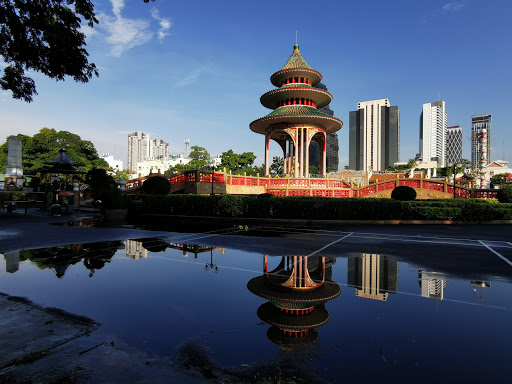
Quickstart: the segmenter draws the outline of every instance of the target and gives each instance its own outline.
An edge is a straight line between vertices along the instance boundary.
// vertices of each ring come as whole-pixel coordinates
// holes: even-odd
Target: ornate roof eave
[[[309,98],[313,100],[317,103],[317,108],[321,108],[327,105],[332,101],[333,97],[329,92],[321,90],[316,88],[310,87],[299,88],[298,87],[288,88],[281,88],[270,91],[264,94],[260,97],[260,101],[262,105],[270,109],[274,109],[276,102],[283,98],[295,98],[299,97],[304,98]]]
[[[280,87],[283,81],[291,77],[306,77],[310,79],[313,85],[318,84],[322,79],[322,75],[318,71],[311,69],[297,69],[292,68],[288,69],[283,69],[278,71],[273,74],[270,79],[273,85]]]
[[[59,153],[55,159],[51,161],[45,162],[44,164],[55,166],[76,166],[81,165],[71,160],[67,154],[67,150],[64,148],[60,148]]]
[[[288,106],[278,108],[266,116],[265,116],[250,123],[250,129],[256,133],[265,134],[269,125],[280,123],[288,123],[292,125],[297,124],[309,124],[321,126],[329,133],[335,132],[341,129],[343,125],[342,121],[326,114],[313,107],[298,105]]]

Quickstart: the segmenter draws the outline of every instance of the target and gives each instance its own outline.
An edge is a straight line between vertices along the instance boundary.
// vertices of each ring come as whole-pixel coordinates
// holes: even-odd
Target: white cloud
[[[181,88],[191,84],[195,82],[198,78],[203,70],[202,68],[198,68],[190,73],[178,82],[175,84],[175,88]]]
[[[113,56],[120,57],[123,52],[136,46],[141,45],[151,40],[153,34],[150,29],[150,23],[144,20],[124,18],[121,14],[121,12],[124,7],[124,0],[111,0],[114,17],[104,14],[100,14],[100,27],[107,31],[107,35],[106,39],[108,43],[112,45],[111,53]]]
[[[457,12],[464,8],[464,4],[459,2],[454,2],[456,3],[448,3],[444,5],[441,9],[442,12],[446,13],[453,12]]]
[[[151,12],[152,17],[159,21],[160,28],[158,32],[157,33],[159,40],[162,41],[165,37],[166,36],[170,34],[166,31],[168,31],[172,25],[169,19],[161,18],[157,9],[153,8]]]

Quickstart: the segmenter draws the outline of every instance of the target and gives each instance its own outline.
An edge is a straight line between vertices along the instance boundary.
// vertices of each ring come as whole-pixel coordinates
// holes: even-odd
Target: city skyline
[[[32,74],[39,93],[30,104],[12,98],[9,92],[0,92],[0,121],[2,142],[10,135],[21,133],[33,135],[45,126],[75,133],[93,142],[99,153],[109,152],[127,163],[126,136],[135,131],[146,132],[169,143],[171,152],[184,152],[183,140],[188,137],[193,145],[203,146],[211,153],[221,153],[230,149],[238,153],[255,152],[257,166],[265,160],[257,135],[249,130],[249,123],[267,112],[259,103],[259,96],[268,90],[268,75],[283,65],[291,54],[296,32],[303,56],[310,65],[322,73],[334,98],[331,107],[346,125],[339,131],[339,170],[349,163],[348,117],[359,101],[387,98],[400,107],[400,162],[414,157],[418,147],[418,118],[423,104],[440,99],[447,103],[449,116],[448,124],[463,127],[463,157],[469,159],[471,147],[469,137],[472,114],[493,114],[493,156],[489,160],[512,160],[510,145],[512,134],[507,121],[508,92],[512,76],[506,67],[511,55],[504,47],[511,30],[505,15],[512,9],[512,5],[504,1],[483,4],[472,1],[437,1],[426,3],[396,1],[386,5],[373,0],[364,4],[330,4],[328,13],[309,18],[284,17],[272,24],[273,15],[285,15],[290,6],[266,1],[248,5],[227,1],[218,4],[153,2],[147,5],[141,1],[97,0],[95,4],[100,24],[88,31],[87,46],[90,61],[98,66],[101,75],[86,84],[75,83],[70,79],[57,83],[39,74]],[[360,42],[373,37],[377,33],[385,33],[392,45],[372,46],[371,52]],[[474,28],[474,19],[493,19],[485,28]],[[492,53],[492,60],[478,60],[478,49]],[[436,55],[426,54],[426,48],[435,39]],[[278,145],[271,145],[271,156],[280,156]],[[310,21],[322,19],[322,37],[318,39],[318,22]],[[347,31],[358,29],[357,40],[351,38]],[[365,15],[343,18],[340,30],[340,15]],[[485,85],[482,92],[476,92],[479,81]],[[300,8],[308,3],[299,1],[295,5]]]

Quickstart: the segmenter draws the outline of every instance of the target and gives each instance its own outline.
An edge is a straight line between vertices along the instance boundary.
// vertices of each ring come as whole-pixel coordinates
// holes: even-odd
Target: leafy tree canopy
[[[274,156],[273,161],[269,168],[269,171],[272,176],[279,175],[283,174],[284,170],[284,161],[282,157]]]
[[[22,162],[24,170],[24,175],[37,174],[37,170],[44,167],[44,163],[52,160],[57,157],[60,148],[67,148],[67,153],[71,160],[80,164],[77,168],[84,171],[88,171],[94,167],[108,169],[108,164],[104,159],[100,159],[92,142],[81,139],[78,135],[65,131],[59,131],[49,128],[42,128],[40,132],[31,137],[26,135],[18,135],[22,140]],[[0,172],[4,173],[7,160],[8,144],[8,139],[0,147]]]
[[[226,168],[227,171],[231,170],[233,174],[243,174],[244,172],[248,175],[254,175],[259,172],[259,168],[253,166],[256,157],[253,152],[245,152],[241,154],[237,154],[231,150],[222,153],[221,158],[221,163],[220,168]]]
[[[206,149],[202,147],[198,146],[192,146],[191,151],[188,157],[189,157],[190,161],[187,165],[188,165],[189,169],[196,169],[197,166],[200,169],[206,169],[210,166],[209,162],[210,158],[210,155]]]
[[[7,64],[0,79],[0,85],[3,90],[11,90],[13,98],[31,102],[37,93],[34,80],[25,75],[25,71],[36,71],[58,81],[64,80],[66,75],[72,77],[75,81],[85,83],[99,74],[95,64],[88,61],[88,53],[85,48],[85,34],[80,31],[82,19],[91,27],[98,23],[95,15],[93,1],[87,0],[0,0],[0,54]],[[147,3],[155,0],[143,0]]]

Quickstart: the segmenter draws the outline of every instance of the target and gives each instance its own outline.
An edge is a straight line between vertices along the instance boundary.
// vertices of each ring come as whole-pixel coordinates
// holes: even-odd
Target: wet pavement
[[[242,225],[210,224],[208,233],[181,233],[171,226],[171,231],[137,229],[132,226],[86,227],[93,224],[90,214],[56,217],[16,214],[11,216],[0,215],[0,251],[9,256],[23,249],[16,268],[5,255],[7,273],[0,276],[0,344],[3,355],[0,361],[0,383],[187,383],[204,382],[247,383],[338,382],[346,379],[379,377],[400,382],[429,382],[438,376],[428,368],[438,361],[441,374],[456,373],[459,378],[491,378],[497,382],[505,378],[507,347],[512,339],[498,330],[512,319],[512,232],[508,225],[464,226],[428,225],[362,226],[340,225],[322,229],[285,227],[274,225]],[[256,309],[262,303],[244,288],[250,280],[261,274],[261,263],[266,254],[274,264],[283,257],[306,256],[311,262],[317,257],[327,258],[333,281],[342,287],[341,298],[334,298],[317,312],[333,319],[311,334],[321,342],[303,353],[291,353],[283,348],[274,356],[272,346],[277,337],[270,327],[266,341],[264,325],[256,316],[265,316],[265,311]],[[365,265],[380,268],[380,276],[389,285],[378,294],[364,293]],[[464,360],[471,355],[471,347],[477,351],[486,348],[486,357],[476,365]],[[344,372],[335,373],[336,361],[344,362]],[[366,361],[368,372],[360,373],[361,361]],[[470,330],[485,319],[485,326]],[[443,351],[437,349],[435,342],[443,345]]]

